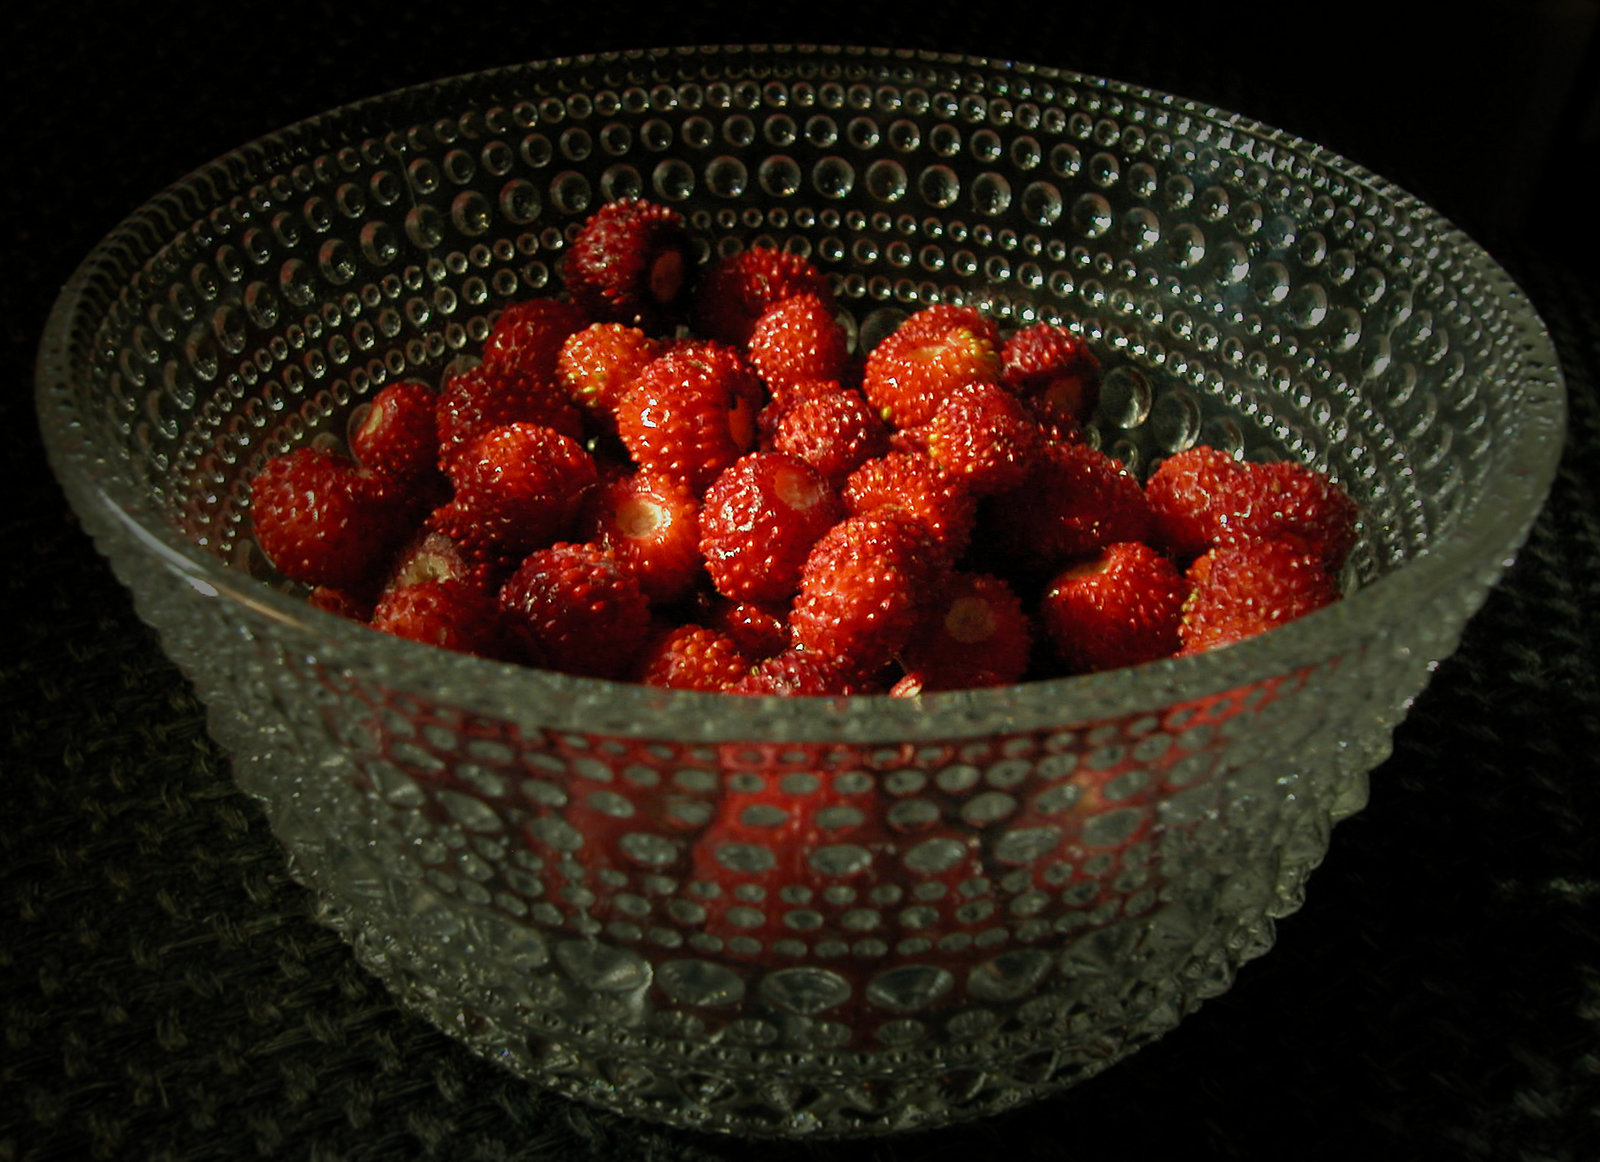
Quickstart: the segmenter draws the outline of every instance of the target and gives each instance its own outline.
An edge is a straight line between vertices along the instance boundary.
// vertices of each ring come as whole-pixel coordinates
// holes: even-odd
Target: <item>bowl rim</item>
[[[1323,146],[1240,114],[1164,91],[1062,68],[952,53],[838,45],[714,45],[628,50],[499,66],[399,88],[320,112],[243,144],[178,180],[131,212],[89,252],[65,282],[48,315],[35,365],[35,402],[50,464],[73,506],[105,551],[105,537],[132,538],[180,584],[293,632],[325,664],[360,671],[381,661],[385,685],[421,694],[448,693],[460,710],[543,730],[590,732],[597,707],[618,735],[696,741],[786,742],[790,741],[915,742],[1062,729],[1154,711],[1250,686],[1330,659],[1330,642],[1361,643],[1389,621],[1420,614],[1463,582],[1484,593],[1512,562],[1548,496],[1565,442],[1566,412],[1564,377],[1548,330],[1515,280],[1476,242],[1420,199]],[[450,652],[384,635],[258,581],[187,541],[143,494],[119,498],[105,485],[134,485],[127,471],[98,454],[70,400],[75,340],[98,305],[90,292],[124,253],[147,256],[151,238],[172,236],[170,212],[222,204],[213,183],[257,157],[278,158],[288,142],[319,135],[332,122],[355,123],[381,111],[394,124],[471,87],[568,67],[701,58],[735,63],[747,54],[752,61],[863,60],[950,66],[999,75],[1039,77],[1157,104],[1303,154],[1378,195],[1414,225],[1449,241],[1505,307],[1512,324],[1506,339],[1524,353],[1522,419],[1504,450],[1504,487],[1479,497],[1448,535],[1329,607],[1227,648],[1102,673],[916,696],[756,697],[674,690],[554,673]]]

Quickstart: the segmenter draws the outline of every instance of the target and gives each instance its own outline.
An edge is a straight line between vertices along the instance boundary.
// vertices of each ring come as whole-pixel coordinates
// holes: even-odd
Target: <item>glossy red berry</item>
[[[845,514],[837,492],[813,466],[782,452],[752,452],[725,470],[706,490],[700,514],[700,548],[708,575],[719,594],[737,601],[771,604],[784,603],[798,590],[801,570],[815,542]]]
[[[562,276],[573,302],[598,321],[624,323],[656,334],[685,317],[696,270],[694,243],[682,215],[670,207],[638,199],[624,199],[606,204],[586,221],[563,259]]]
[[[528,554],[499,591],[499,602],[508,632],[534,666],[577,675],[618,679],[626,673],[651,628],[648,602],[634,577],[618,565],[608,552],[595,546],[561,542]]]
[[[686,343],[669,350],[643,368],[617,406],[617,424],[620,437],[636,464],[677,480],[697,494],[756,443],[756,417],[765,399],[761,381],[735,350],[715,343]]]
[[[1169,559],[1140,542],[1121,542],[1110,545],[1095,557],[1070,565],[1051,580],[1039,602],[1039,618],[1056,654],[1069,673],[1085,673],[1144,663],[1175,653],[1179,645],[1179,630],[1189,586]]]

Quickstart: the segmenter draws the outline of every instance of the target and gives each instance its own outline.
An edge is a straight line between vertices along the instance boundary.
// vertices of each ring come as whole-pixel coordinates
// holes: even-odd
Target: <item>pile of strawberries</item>
[[[563,262],[565,295],[511,304],[500,315],[475,366],[434,385],[395,381],[376,393],[343,453],[307,446],[270,460],[253,480],[251,507],[256,542],[281,574],[310,588],[312,601],[389,633],[459,651],[575,674],[682,688],[752,694],[919,693],[1107,669],[1227,645],[1332,602],[1356,533],[1356,506],[1329,478],[1294,463],[1251,464],[1202,445],[1166,458],[1143,483],[1083,437],[1099,395],[1099,362],[1069,328],[1041,322],[1007,333],[975,307],[943,304],[921,308],[865,355],[854,354],[826,278],[804,257],[758,247],[701,266],[681,215],[636,199],[608,204],[585,224]]]

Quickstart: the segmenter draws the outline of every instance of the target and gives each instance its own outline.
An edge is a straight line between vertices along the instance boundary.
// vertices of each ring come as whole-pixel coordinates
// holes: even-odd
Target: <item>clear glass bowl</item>
[[[1045,68],[880,50],[778,47],[670,50],[529,64],[409,89],[306,120],[198,169],[129,218],[82,264],[51,315],[38,364],[38,410],[56,473],[84,523],[209,706],[212,726],[331,923],[402,1000],[509,1069],[583,1100],[676,1125],[771,1136],[873,1134],[978,1116],[1070,1086],[1167,1031],[1263,950],[1325,852],[1332,823],[1358,809],[1400,718],[1520,545],[1548,489],[1564,433],[1563,386],[1547,335],[1520,291],[1476,244],[1404,192],[1312,143],[1174,96]],[[805,252],[830,276],[863,348],[902,315],[935,300],[978,303],[1011,327],[1041,318],[1067,321],[1091,339],[1108,369],[1096,437],[1137,470],[1196,441],[1314,464],[1342,481],[1365,513],[1346,600],[1285,628],[1218,652],[1102,675],[916,699],[754,699],[660,691],[515,668],[395,640],[312,608],[274,580],[249,537],[247,480],[266,458],[312,438],[338,443],[360,402],[396,376],[431,378],[476,349],[503,303],[550,291],[574,228],[605,199],[637,194],[682,208],[718,253],[765,241]],[[801,887],[720,900],[691,853],[725,786],[754,779],[876,796],[896,840],[870,849],[834,842],[806,851]],[[752,845],[713,854],[728,863],[794,857]]]

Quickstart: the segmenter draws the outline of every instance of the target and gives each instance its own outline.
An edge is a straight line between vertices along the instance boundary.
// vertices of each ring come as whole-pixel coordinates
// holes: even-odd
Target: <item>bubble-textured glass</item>
[[[684,49],[529,64],[413,88],[312,118],[199,168],[124,222],[82,265],[52,313],[39,357],[39,411],[52,463],[85,524],[210,708],[241,785],[257,796],[327,920],[407,1003],[479,1050],[537,1082],[635,1115],[747,1135],[860,1134],[919,1128],[1005,1108],[1078,1082],[1171,1028],[1264,949],[1322,857],[1332,823],[1359,808],[1394,727],[1527,534],[1561,449],[1564,394],[1549,339],[1519,289],[1471,240],[1406,192],[1282,131],[1166,94],[1029,65],[848,48]],[[248,480],[268,457],[312,440],[338,446],[365,399],[396,377],[438,381],[453,361],[472,356],[504,303],[558,288],[561,257],[576,228],[605,200],[640,195],[679,208],[707,242],[703,258],[769,242],[809,256],[829,277],[863,351],[908,313],[933,302],[974,303],[1008,327],[1058,320],[1083,333],[1107,367],[1093,438],[1137,470],[1203,441],[1251,458],[1295,458],[1331,473],[1364,513],[1345,600],[1289,626],[1222,651],[1092,677],[908,699],[745,699],[592,682],[444,653],[385,636],[310,607],[277,582],[249,537]],[[697,858],[692,839],[752,780],[794,796],[874,790],[893,842],[858,847],[823,836],[803,853],[807,886],[730,898]],[[760,843],[730,844],[697,857],[731,869],[758,869],[786,852]]]

